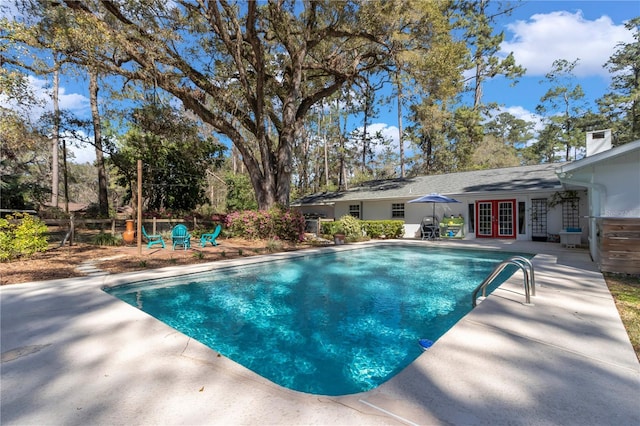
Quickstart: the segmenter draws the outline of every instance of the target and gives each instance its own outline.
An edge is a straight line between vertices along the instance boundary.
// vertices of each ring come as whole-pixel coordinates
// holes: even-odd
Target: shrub
[[[404,234],[404,222],[400,220],[389,220],[363,221],[355,219],[360,226],[361,233],[357,234],[353,231],[351,236],[345,226],[344,218],[347,222],[347,228],[351,226],[355,231],[357,228],[348,224],[353,221],[345,216],[338,221],[328,222],[323,222],[321,231],[323,235],[332,236],[337,233],[344,233],[348,240],[361,240],[362,232],[369,238],[401,238]]]
[[[341,225],[341,223],[337,221],[334,221],[330,222],[322,222],[321,227],[321,232],[323,235],[332,236],[337,233],[342,233],[343,231]]]
[[[0,261],[6,261],[21,257],[29,257],[37,252],[44,252],[48,247],[48,243],[46,234],[47,230],[46,224],[39,219],[28,214],[17,213],[14,215],[8,215],[4,218],[0,218]]]
[[[275,239],[270,239],[269,241],[268,239],[266,246],[266,250],[271,253],[281,251],[283,248],[283,244],[281,240]]]
[[[92,239],[92,244],[103,246],[117,246],[122,245],[123,241],[121,236],[116,236],[109,233],[100,232],[99,234],[95,235]]]
[[[351,240],[358,239],[362,237],[362,229],[360,220],[350,215],[346,215],[341,217],[339,221],[340,227],[346,238]]]
[[[378,220],[376,221],[362,221],[362,227],[368,237],[372,238],[401,238],[404,234],[404,222],[400,220]]]
[[[303,215],[296,211],[287,210],[275,208],[269,211],[248,211],[235,212],[228,214],[225,219],[225,226],[230,235],[250,239],[262,239],[277,238],[282,240],[295,241],[301,241],[304,237],[305,220]]]

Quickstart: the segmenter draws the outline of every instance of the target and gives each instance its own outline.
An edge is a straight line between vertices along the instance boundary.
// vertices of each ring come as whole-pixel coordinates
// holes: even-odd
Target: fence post
[[[74,218],[74,214],[71,214],[70,217],[70,236],[69,245],[72,246],[74,245],[74,235],[75,229]]]
[[[115,218],[112,218],[111,221],[111,235],[115,237],[116,233],[115,235],[116,226],[116,222]]]
[[[155,235],[157,235],[157,232],[156,225],[157,227],[156,218],[154,215],[153,220],[153,230],[152,234]]]

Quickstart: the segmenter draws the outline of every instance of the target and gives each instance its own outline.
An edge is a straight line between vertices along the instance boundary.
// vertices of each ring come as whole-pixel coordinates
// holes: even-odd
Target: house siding
[[[466,239],[475,239],[475,232],[469,232],[468,204],[475,204],[479,200],[515,200],[516,216],[516,240],[532,240],[531,223],[531,200],[542,198],[549,200],[556,191],[546,191],[533,194],[518,194],[514,195],[489,193],[474,196],[452,195],[461,203],[437,204],[435,208],[436,214],[441,220],[444,215],[462,216],[465,220],[464,233]],[[337,219],[349,213],[349,206],[353,204],[360,204],[361,220],[391,220],[391,206],[395,203],[405,203],[404,238],[420,238],[420,224],[424,216],[432,216],[433,205],[428,203],[408,203],[409,199],[391,199],[393,200],[353,201],[336,202],[334,208],[334,216],[326,216]],[[562,229],[562,208],[560,204],[547,211],[547,228],[548,234],[557,236]],[[588,220],[586,216],[588,209],[588,204],[585,193],[581,191],[578,195],[580,196],[579,207],[580,225],[583,229],[582,242],[587,242],[587,228]],[[519,202],[525,202],[525,233],[520,234],[518,228],[518,210]]]

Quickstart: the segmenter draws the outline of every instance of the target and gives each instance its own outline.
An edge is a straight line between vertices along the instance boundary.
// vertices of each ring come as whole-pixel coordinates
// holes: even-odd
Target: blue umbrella
[[[461,203],[457,200],[437,193],[433,193],[431,194],[425,195],[416,199],[408,201],[410,203],[433,203],[433,217],[435,217],[435,203]]]

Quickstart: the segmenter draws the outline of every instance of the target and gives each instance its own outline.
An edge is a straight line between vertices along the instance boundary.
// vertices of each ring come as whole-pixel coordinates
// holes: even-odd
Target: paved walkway
[[[402,372],[373,391],[341,397],[323,397],[291,391],[271,383],[151,317],[101,291],[102,286],[264,260],[265,256],[131,274],[98,276],[0,287],[1,377],[0,422],[5,425],[46,424],[83,425],[142,424],[382,424],[469,425],[482,424],[601,425],[640,425],[640,367],[605,284],[585,250],[560,248],[557,243],[481,242],[482,247],[539,253],[534,259],[538,295],[532,299],[535,306],[523,306],[522,276],[517,273]],[[409,243],[480,247],[478,242],[411,242]],[[299,256],[300,252],[274,255],[278,257]],[[354,246],[323,249],[349,250]]]

